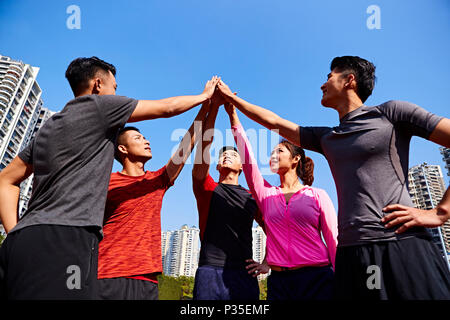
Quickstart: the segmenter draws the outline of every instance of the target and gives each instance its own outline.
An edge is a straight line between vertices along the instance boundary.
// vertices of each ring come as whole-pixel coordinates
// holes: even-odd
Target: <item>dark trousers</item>
[[[250,276],[245,268],[237,269],[218,267],[206,265],[198,267],[196,272],[195,279],[193,297],[194,300],[259,300],[259,287],[257,279],[258,278]]]
[[[112,278],[110,279],[99,279],[99,298],[103,300],[158,300],[159,295],[158,288],[158,284],[153,282],[144,280],[127,278]]]
[[[331,266],[325,266],[321,267],[304,267],[296,270],[282,271],[272,271],[267,281],[267,300],[328,300],[332,299],[333,287],[333,271]]]
[[[338,247],[336,257],[336,285],[335,299],[341,299],[388,300],[388,299],[409,300],[450,299],[450,272],[438,249],[429,237],[412,237],[396,241],[389,241],[346,247]]]
[[[99,240],[98,229],[55,225],[37,225],[24,228],[9,234],[2,245],[0,251],[0,283],[2,297],[8,299],[97,299],[97,278],[98,244]]]

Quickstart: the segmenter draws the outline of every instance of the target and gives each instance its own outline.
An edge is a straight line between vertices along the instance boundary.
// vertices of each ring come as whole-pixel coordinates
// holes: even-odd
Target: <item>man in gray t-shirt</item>
[[[340,124],[336,127],[300,127],[301,146],[306,149],[318,152],[324,155],[328,162],[336,185],[339,205],[338,216],[338,240],[339,246],[350,246],[365,243],[399,239],[416,234],[424,234],[426,230],[422,227],[412,228],[396,236],[394,228],[385,228],[381,221],[384,215],[382,210],[386,205],[399,203],[407,206],[414,207],[409,195],[407,182],[408,172],[409,144],[413,134],[427,139],[442,118],[430,113],[419,107],[410,103],[398,101],[389,101],[376,107],[368,107],[364,105],[348,113],[340,119]]]
[[[68,67],[66,75],[74,94],[75,98],[67,103],[63,110],[49,119],[39,131],[31,142],[0,174],[0,218],[8,234],[0,253],[0,294],[10,299],[87,299],[96,298],[98,240],[103,236],[101,232],[108,186],[113,163],[114,145],[119,130],[125,123],[178,115],[208,100],[212,95],[219,79],[215,77],[208,81],[203,92],[199,95],[174,97],[160,100],[138,100],[115,95],[117,85],[115,77],[116,70],[114,66],[95,57],[75,59]],[[17,206],[20,182],[27,178],[33,172],[33,193],[27,210],[19,222],[17,215]]]
[[[336,298],[353,299],[448,299],[450,295],[450,274],[447,266],[424,228],[440,226],[450,218],[450,192],[448,188],[439,206],[432,210],[421,210],[414,208],[408,193],[407,181],[409,144],[413,134],[450,148],[450,119],[439,117],[409,102],[389,101],[373,108],[363,104],[373,91],[375,79],[375,67],[369,61],[356,57],[345,56],[333,59],[327,81],[321,87],[323,92],[322,105],[334,109],[339,113],[340,123],[335,127],[303,127],[280,117],[268,110],[249,103],[233,94],[226,84],[219,80],[218,87],[227,101],[233,104],[251,119],[272,130],[277,130],[281,136],[302,147],[323,154],[328,162],[336,184],[338,196],[338,244],[335,273],[336,285]],[[370,283],[370,277],[380,279],[374,291]],[[373,275],[373,269],[380,274]]]

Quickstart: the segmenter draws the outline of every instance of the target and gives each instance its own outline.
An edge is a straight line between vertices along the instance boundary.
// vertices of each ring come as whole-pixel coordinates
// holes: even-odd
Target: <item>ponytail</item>
[[[314,180],[314,163],[312,159],[306,156],[304,150],[297,146],[286,140],[282,140],[281,143],[286,146],[286,147],[290,152],[293,158],[298,155],[300,156],[300,160],[297,166],[296,171],[298,177],[302,180],[303,184],[311,186]]]

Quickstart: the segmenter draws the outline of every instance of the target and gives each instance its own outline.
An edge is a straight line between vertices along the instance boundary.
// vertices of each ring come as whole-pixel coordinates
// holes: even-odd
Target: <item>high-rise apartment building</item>
[[[22,217],[28,206],[28,202],[31,196],[32,190],[33,174],[20,184],[20,193],[18,209],[19,217]],[[51,111],[43,106],[40,110],[39,115],[31,135],[29,134],[24,142],[24,146],[28,145],[34,137],[40,128],[55,112]]]
[[[39,69],[2,55],[0,55],[0,170],[6,167],[12,160],[26,145],[31,140],[43,103],[41,97],[42,91],[36,80]]]
[[[180,230],[162,232],[162,250],[163,270],[164,274],[172,276],[187,276],[194,277],[198,266],[199,252],[199,234],[200,230],[198,228],[194,227],[189,228],[187,225],[183,225]]]
[[[200,231],[198,228],[194,227],[189,228],[187,225],[183,225],[180,230],[162,232],[162,239],[161,243],[162,247],[162,253],[163,273],[170,276],[181,276],[181,275],[194,277],[198,266],[200,247],[199,235]],[[253,257],[254,261],[262,262],[265,256],[266,235],[260,226],[252,229],[252,235],[253,241],[252,245]],[[259,280],[266,278],[267,274],[258,276]]]
[[[440,151],[443,156],[443,160],[445,163],[445,167],[447,170],[447,175],[450,176],[450,148],[448,148],[440,147]]]
[[[428,210],[436,207],[441,200],[446,190],[442,173],[440,166],[436,165],[429,165],[426,163],[415,166],[409,169],[408,175],[409,193],[416,208]],[[428,229],[433,237],[433,240],[440,249],[443,256],[448,260],[447,256],[450,251],[450,221],[447,221],[443,226],[436,228],[430,228]]]
[[[262,262],[265,256],[266,251],[266,236],[263,230],[260,226],[256,226],[258,227],[252,229],[252,242],[253,260],[260,263]],[[258,276],[258,280],[266,279],[269,274],[270,273],[266,274],[262,274]]]
[[[54,113],[43,107],[43,102],[41,98],[42,91],[36,79],[39,69],[30,65],[6,56],[0,55],[0,170],[6,167],[18,153],[26,147],[42,124]],[[21,183],[21,191],[19,203],[19,216],[21,216],[26,208],[31,192],[32,176]]]

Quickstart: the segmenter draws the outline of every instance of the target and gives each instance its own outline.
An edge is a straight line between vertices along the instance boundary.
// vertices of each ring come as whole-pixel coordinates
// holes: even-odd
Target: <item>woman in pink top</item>
[[[321,189],[311,187],[313,180],[313,161],[305,155],[303,150],[287,141],[283,141],[274,148],[270,161],[271,171],[277,173],[280,177],[280,187],[270,185],[262,176],[259,170],[250,145],[244,130],[240,123],[234,106],[226,104],[226,110],[230,117],[231,127],[242,159],[243,169],[248,185],[263,215],[265,230],[267,236],[265,261],[261,264],[249,259],[249,271],[256,274],[268,272],[268,266],[272,271],[268,279],[267,300],[332,299],[333,272],[337,242],[337,218],[333,204],[326,192]],[[303,186],[299,179],[303,180]]]

